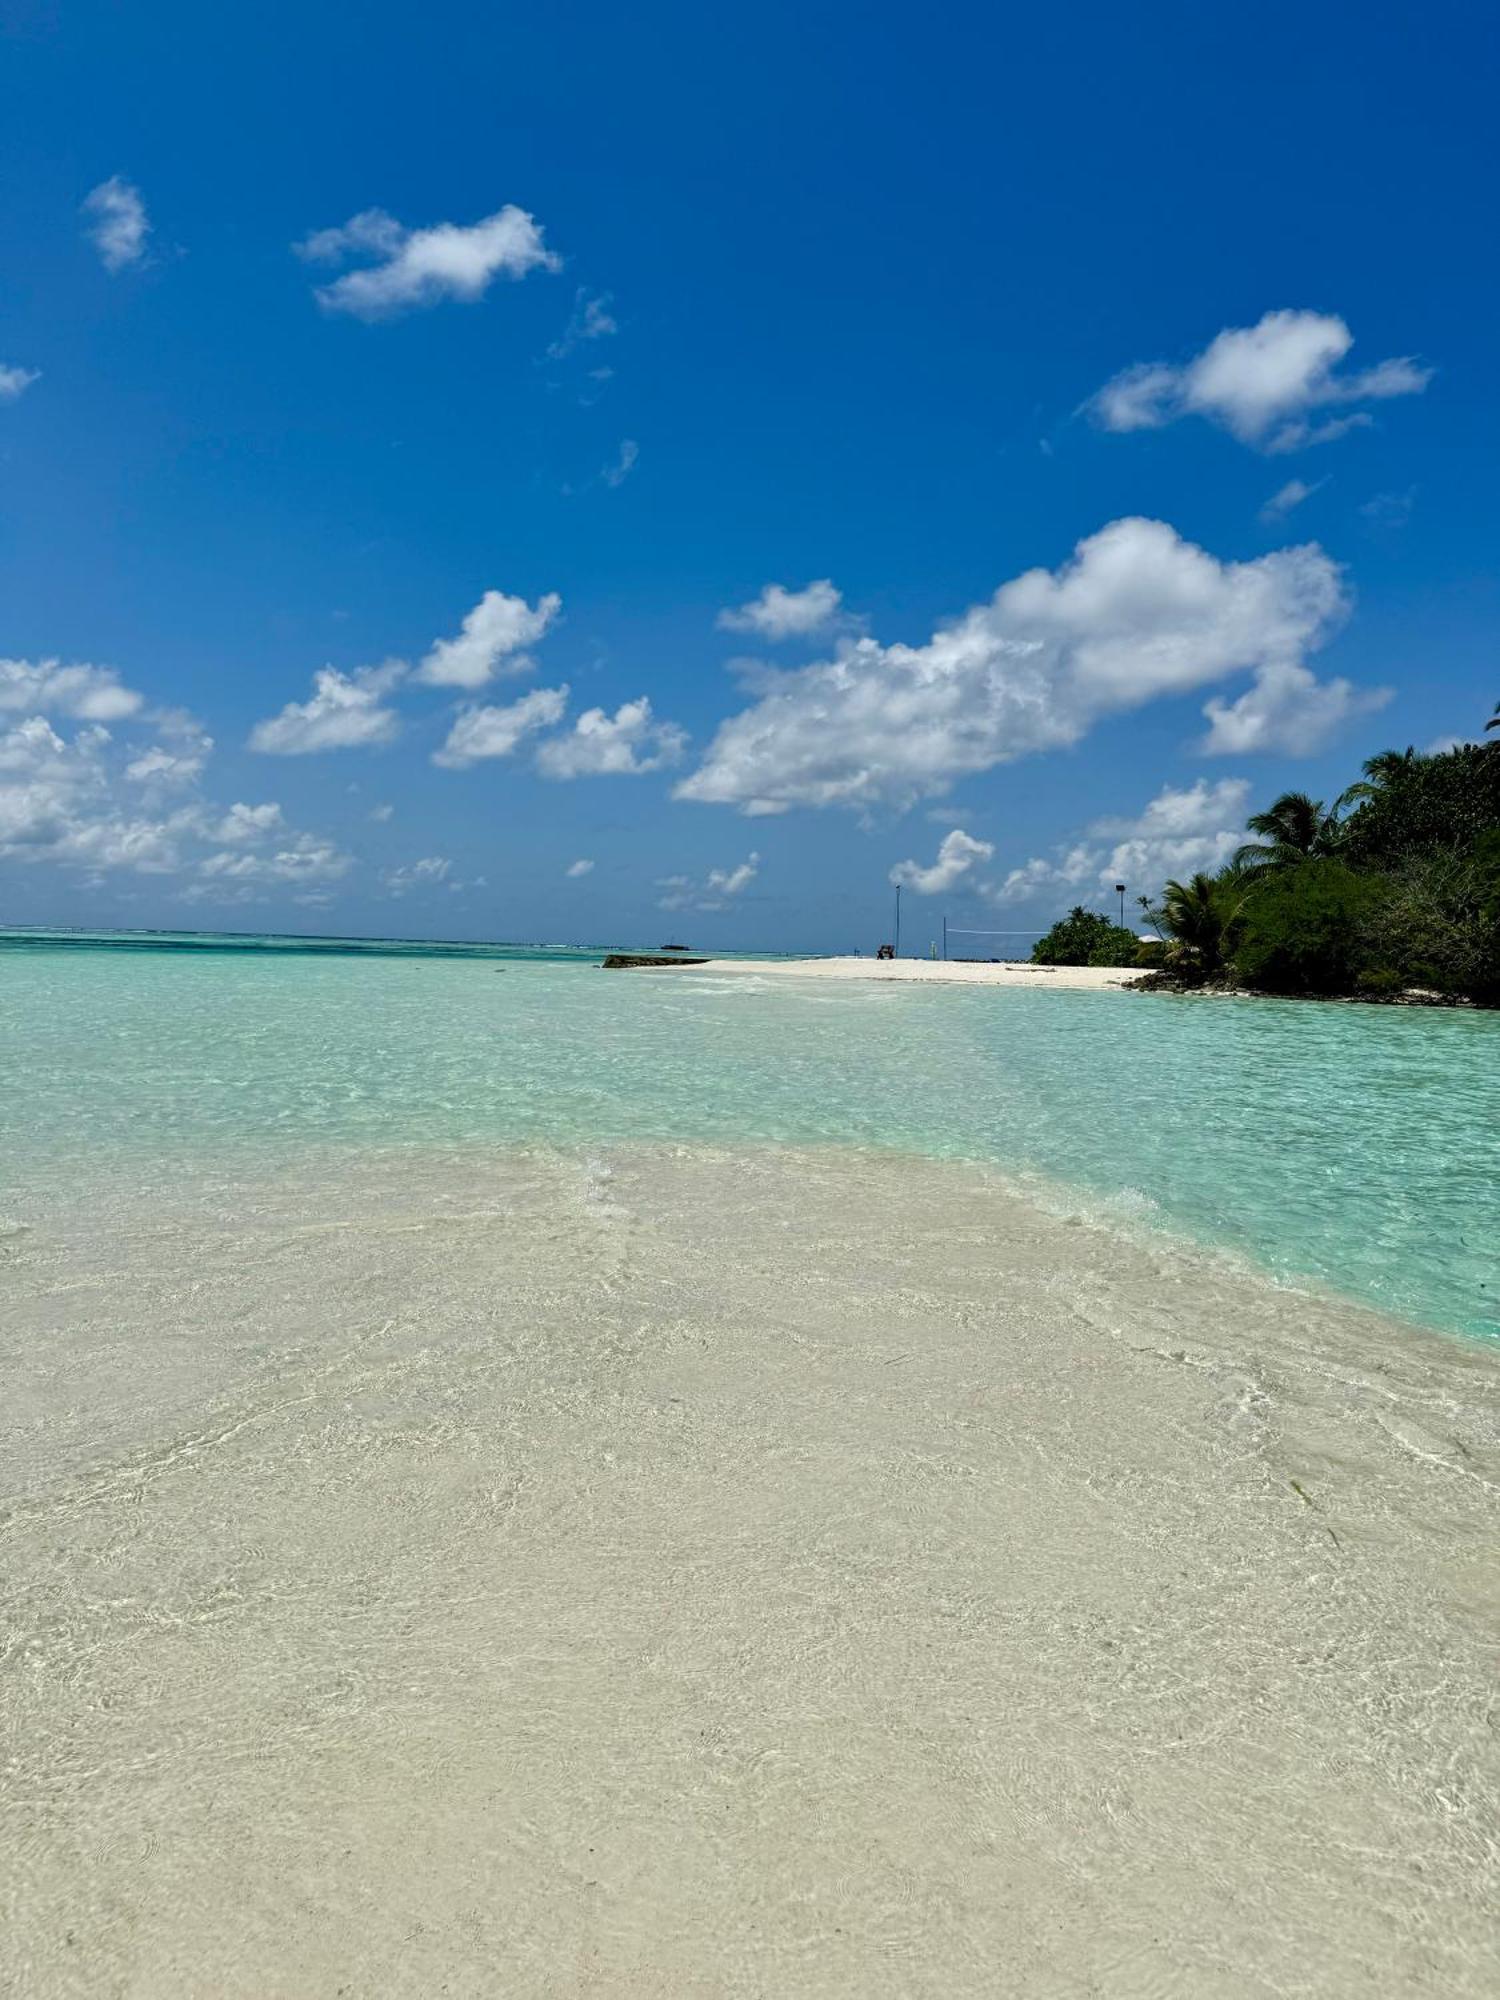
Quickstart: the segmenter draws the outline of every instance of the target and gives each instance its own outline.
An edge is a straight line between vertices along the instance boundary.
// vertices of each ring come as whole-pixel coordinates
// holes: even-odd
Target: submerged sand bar
[[[0,1271],[0,1595],[0,1988],[20,1994],[242,2000],[315,1995],[985,2000],[1172,1995],[1194,2000],[1489,1996],[1494,1990],[1500,1372],[1488,1348],[1261,1283],[1222,1260],[1094,1228],[980,1168],[851,1150],[657,1145],[289,1154],[270,1178],[106,1189],[9,1237]]]
[[[872,957],[850,955],[798,960],[710,960],[703,970],[774,975],[788,978],[989,985],[1033,989],[1099,989],[1128,987],[1138,975],[1126,969],[1086,967],[1043,967],[1021,962],[978,962],[920,959],[878,960]]]

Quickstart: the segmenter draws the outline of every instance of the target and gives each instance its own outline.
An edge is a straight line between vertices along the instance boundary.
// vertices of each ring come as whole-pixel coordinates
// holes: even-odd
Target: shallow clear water
[[[1310,1280],[1431,1324],[1471,1332],[1500,1332],[1494,1247],[1500,1239],[1500,1015],[1126,995],[802,982],[740,974],[602,975],[584,954],[487,948],[332,952],[325,940],[205,949],[172,936],[144,946],[0,933],[0,1209],[23,1218],[125,1172],[148,1184],[224,1163],[264,1166],[309,1148],[663,1139],[839,1144],[980,1159],[1048,1179],[1115,1219],[1159,1224],[1241,1253],[1279,1277]]]

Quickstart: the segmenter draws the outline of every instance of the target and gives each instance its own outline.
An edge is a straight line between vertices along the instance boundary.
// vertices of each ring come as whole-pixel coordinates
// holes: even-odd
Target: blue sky
[[[1125,875],[1135,890],[1218,855],[1255,805],[1289,784],[1332,795],[1373,749],[1475,732],[1497,695],[1493,16],[1477,7],[1258,9],[1253,20],[1199,8],[908,11],[876,6],[466,8],[218,11],[0,0],[0,919],[587,940],[680,934],[710,946],[870,947],[887,933],[893,868],[908,884],[907,943],[951,921],[1025,930]]]

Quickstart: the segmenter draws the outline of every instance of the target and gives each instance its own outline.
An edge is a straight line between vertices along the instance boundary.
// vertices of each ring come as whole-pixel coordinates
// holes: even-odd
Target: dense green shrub
[[[1441,754],[1386,753],[1366,764],[1369,781],[1352,789],[1360,802],[1343,823],[1339,843],[1340,856],[1355,868],[1390,867],[1415,856],[1442,851],[1469,854],[1487,833],[1500,826],[1500,741],[1484,745],[1462,745]]]
[[[1110,967],[1134,965],[1138,940],[1135,934],[1113,923],[1104,914],[1077,905],[1033,947],[1032,962],[1041,965],[1090,965]]]
[[[1356,977],[1355,988],[1359,996],[1371,999],[1386,999],[1393,998],[1405,990],[1408,983],[1401,973],[1389,967],[1378,967],[1360,972]]]
[[[1100,914],[1076,905],[1033,950],[1034,963],[1158,967],[1169,984],[1192,984],[1220,978],[1272,993],[1390,997],[1414,985],[1500,1007],[1500,741],[1499,737],[1483,745],[1464,744],[1444,753],[1388,750],[1366,760],[1363,777],[1330,808],[1303,792],[1287,792],[1246,823],[1257,838],[1216,874],[1166,882],[1159,906],[1137,899],[1163,936],[1144,943]],[[1500,709],[1487,728],[1500,731]]]
[[[1368,908],[1361,925],[1367,961],[1400,974],[1404,984],[1430,988],[1449,994],[1480,994],[1500,983],[1500,923],[1486,913],[1490,877],[1479,855],[1440,850],[1410,858],[1384,878],[1382,895]]]
[[[1108,938],[1092,951],[1087,962],[1090,966],[1104,968],[1129,967],[1135,964],[1139,941],[1135,934],[1118,926],[1110,926]]]
[[[1292,867],[1270,870],[1244,896],[1230,930],[1229,945],[1234,970],[1245,985],[1277,993],[1327,995],[1352,991],[1359,972],[1368,969],[1367,923],[1382,890],[1378,879],[1359,875],[1337,860],[1313,859]]]

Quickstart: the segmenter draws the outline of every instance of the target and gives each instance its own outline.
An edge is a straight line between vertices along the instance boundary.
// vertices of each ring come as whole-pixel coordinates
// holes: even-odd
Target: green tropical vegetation
[[[1076,904],[1033,948],[1032,962],[1041,965],[1092,965],[1106,967],[1130,967],[1136,964],[1140,941],[1135,933],[1116,924],[1100,913]]]
[[[1144,942],[1098,913],[1076,906],[1034,948],[1038,964],[1140,965],[1157,971],[1160,982],[1179,987],[1215,983],[1275,994],[1389,999],[1416,989],[1440,998],[1500,1007],[1500,733],[1500,705],[1485,726],[1489,740],[1426,753],[1410,748],[1380,752],[1366,761],[1361,777],[1330,806],[1302,792],[1286,792],[1246,822],[1249,839],[1222,870],[1167,882],[1159,900],[1137,899],[1158,936]]]

